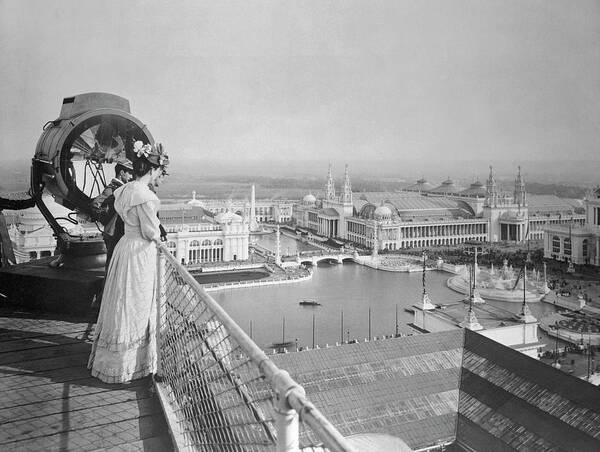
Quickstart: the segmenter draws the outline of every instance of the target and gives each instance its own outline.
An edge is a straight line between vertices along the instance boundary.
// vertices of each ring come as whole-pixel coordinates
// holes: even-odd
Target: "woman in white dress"
[[[116,246],[108,268],[98,320],[96,325],[94,341],[88,364],[92,375],[107,383],[121,383],[145,377],[156,371],[156,267],[157,245],[160,241],[159,222],[157,215],[160,203],[158,198],[149,188],[163,172],[168,160],[160,145],[151,146],[136,142],[134,148],[135,155],[133,165],[135,180],[115,190],[115,209],[124,221],[125,233]]]

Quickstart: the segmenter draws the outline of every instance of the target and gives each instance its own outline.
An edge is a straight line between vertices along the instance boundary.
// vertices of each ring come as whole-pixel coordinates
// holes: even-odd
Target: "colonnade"
[[[487,222],[482,222],[478,223],[450,224],[427,225],[409,226],[400,226],[400,239],[426,238],[431,237],[441,238],[446,237],[462,236],[487,235]]]
[[[319,226],[318,233],[323,236],[328,237],[337,237],[339,229],[338,226],[340,221],[336,219],[332,220],[321,218],[319,218]]]

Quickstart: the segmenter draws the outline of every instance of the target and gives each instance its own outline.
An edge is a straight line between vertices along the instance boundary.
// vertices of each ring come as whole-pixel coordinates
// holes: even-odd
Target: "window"
[[[169,241],[166,245],[170,253],[175,257],[176,257],[176,250],[177,246],[175,242],[173,241]]]
[[[552,241],[552,249],[553,253],[560,253],[560,238],[557,236],[553,236]]]
[[[588,257],[588,239],[584,239],[582,243],[582,255],[584,259]]]
[[[195,240],[194,240],[190,242],[188,257],[189,257],[188,261],[192,264],[194,263],[198,263],[200,259],[200,245],[199,241]]]
[[[569,238],[565,238],[564,243],[564,255],[566,256],[570,256],[571,254],[571,239]]]

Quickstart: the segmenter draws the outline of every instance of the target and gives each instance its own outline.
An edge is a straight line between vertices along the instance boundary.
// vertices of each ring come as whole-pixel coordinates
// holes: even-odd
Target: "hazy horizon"
[[[300,162],[314,162],[322,175],[324,162],[333,161],[339,173],[347,161],[356,172],[393,162],[421,175],[440,170],[451,173],[464,167],[451,161],[466,162],[472,175],[484,178],[488,165],[516,168],[520,161],[539,162],[571,159],[596,163],[600,140],[600,1],[584,0],[573,3],[560,0],[454,0],[306,1],[238,1],[222,2],[191,0],[176,2],[107,0],[103,2],[3,0],[0,4],[0,74],[0,159],[22,152],[30,159],[44,123],[57,117],[63,97],[85,92],[110,92],[129,99],[133,115],[146,124],[156,139],[164,142],[174,161],[200,156],[207,162],[247,163],[261,176],[281,166],[285,172]],[[523,165],[531,175],[533,165]]]
[[[266,178],[307,178],[325,181],[329,165],[331,162],[334,179],[342,182],[345,165],[349,166],[350,178],[403,180],[411,183],[423,177],[433,184],[441,183],[445,179],[450,178],[465,185],[477,180],[484,183],[489,173],[489,166],[493,165],[495,178],[500,181],[511,182],[516,175],[519,164],[526,183],[559,184],[585,187],[599,185],[598,169],[587,161],[561,160],[542,162],[522,161],[514,162],[505,162],[476,160],[464,161],[460,160],[428,162],[417,160],[403,160],[367,161],[343,159],[334,161],[326,159],[314,160],[276,160],[269,162],[268,173],[264,173],[265,163],[262,159],[244,160],[208,160],[200,158],[183,157],[172,161],[166,183],[172,183],[180,177],[190,178],[196,176],[199,182],[206,178],[213,180],[220,177],[227,178],[238,176],[247,180]],[[4,160],[3,174],[19,173],[22,179],[28,179],[32,154],[32,149],[31,155]]]

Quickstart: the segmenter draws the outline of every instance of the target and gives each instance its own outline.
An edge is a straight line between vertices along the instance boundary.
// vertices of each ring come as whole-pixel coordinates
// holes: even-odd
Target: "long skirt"
[[[94,340],[88,363],[92,375],[107,383],[122,383],[141,378],[156,371],[156,258],[157,252],[155,244],[140,237],[132,237],[125,234],[117,244],[110,262],[106,278],[99,315],[95,331]]]

